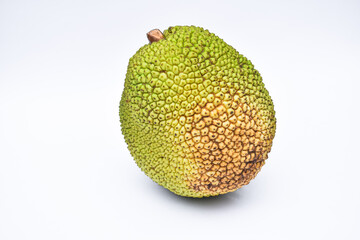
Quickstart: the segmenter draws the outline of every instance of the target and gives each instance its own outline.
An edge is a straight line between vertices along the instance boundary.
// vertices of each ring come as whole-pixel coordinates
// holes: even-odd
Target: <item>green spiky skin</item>
[[[178,26],[170,28],[164,32],[165,39],[144,46],[130,59],[126,76],[125,86],[120,103],[120,118],[123,134],[131,154],[142,171],[154,181],[178,195],[190,197],[208,197],[231,192],[249,183],[257,174],[265,162],[271,149],[276,123],[274,107],[268,92],[265,88],[260,75],[251,62],[217,36],[202,28],[191,26]]]

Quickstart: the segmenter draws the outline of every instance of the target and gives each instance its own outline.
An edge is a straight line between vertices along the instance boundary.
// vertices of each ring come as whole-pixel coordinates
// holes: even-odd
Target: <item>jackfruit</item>
[[[139,49],[129,62],[119,110],[122,132],[131,154],[142,171],[154,181],[178,195],[189,197],[207,197],[232,192],[250,182],[258,173],[268,157],[275,133],[276,123],[274,107],[272,100],[262,81],[262,77],[250,61],[221,39],[203,28],[192,26],[177,26],[169,28],[162,33],[157,29],[148,33],[149,43]]]

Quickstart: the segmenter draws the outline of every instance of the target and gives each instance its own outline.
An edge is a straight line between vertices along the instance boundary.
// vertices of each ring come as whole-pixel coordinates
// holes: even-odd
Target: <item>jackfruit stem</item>
[[[147,37],[150,43],[150,44],[154,42],[156,42],[162,39],[164,39],[164,36],[162,32],[158,29],[155,29],[151,30],[151,31],[147,33]]]

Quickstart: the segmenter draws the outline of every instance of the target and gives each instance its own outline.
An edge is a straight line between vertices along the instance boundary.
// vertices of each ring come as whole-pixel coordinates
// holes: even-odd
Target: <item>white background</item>
[[[113,239],[284,239],[360,239],[360,204],[359,107],[360,1],[167,1],[32,1],[0,1],[0,240]],[[148,42],[145,33],[154,28],[165,29],[173,25],[196,25],[209,29],[250,59],[261,74],[275,104],[277,120],[277,132],[269,158],[259,175],[247,186],[233,193],[209,199],[191,199],[179,197],[154,183],[139,170],[128,151],[120,130],[118,108],[129,58],[142,46]]]

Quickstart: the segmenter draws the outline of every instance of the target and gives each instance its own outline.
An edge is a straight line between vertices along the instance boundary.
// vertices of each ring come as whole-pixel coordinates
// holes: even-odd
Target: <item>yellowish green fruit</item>
[[[142,171],[154,181],[178,195],[192,197],[208,197],[231,192],[247,184],[257,175],[268,156],[275,133],[276,119],[272,101],[259,73],[248,59],[243,56],[217,36],[202,28],[191,26],[177,26],[168,28],[164,33],[154,30],[147,35],[151,43],[144,46],[130,59],[126,76],[125,85],[120,104],[120,118],[123,134],[131,154]]]

